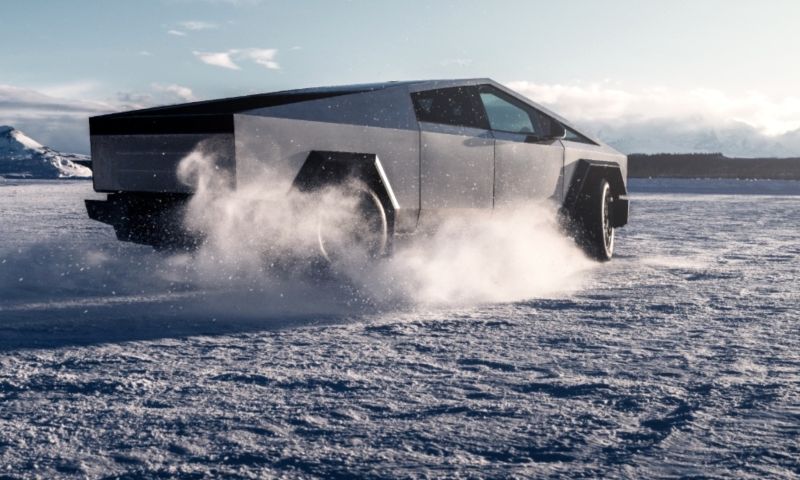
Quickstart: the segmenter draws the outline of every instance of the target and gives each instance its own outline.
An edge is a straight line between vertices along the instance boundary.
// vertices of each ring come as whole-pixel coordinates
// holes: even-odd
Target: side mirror
[[[559,122],[555,120],[550,120],[549,124],[549,131],[547,137],[555,139],[564,139],[566,136],[566,128]]]
[[[540,135],[527,135],[525,139],[525,143],[540,143],[540,142],[566,138],[566,128],[559,122],[555,120],[549,119],[548,120],[545,127],[547,130]]]

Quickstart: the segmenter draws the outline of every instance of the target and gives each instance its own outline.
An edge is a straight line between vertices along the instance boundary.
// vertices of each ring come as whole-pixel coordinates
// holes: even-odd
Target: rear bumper
[[[85,200],[85,204],[89,218],[98,221],[112,225],[115,223],[115,216],[117,218],[121,209],[110,201],[102,200]]]
[[[125,194],[109,194],[107,200],[85,200],[88,216],[92,219],[110,225],[114,228],[118,240],[153,246],[157,248],[194,248],[199,242],[198,235],[188,231],[183,225],[183,215],[188,196],[168,195]]]

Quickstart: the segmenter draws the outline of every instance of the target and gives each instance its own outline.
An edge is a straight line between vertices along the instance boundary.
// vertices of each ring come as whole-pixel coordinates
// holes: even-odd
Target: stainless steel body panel
[[[547,143],[527,143],[525,134],[494,131],[493,134],[495,138],[495,207],[507,206],[528,201],[552,198],[558,201],[563,200],[563,184],[559,181],[563,169],[564,147],[558,140]]]
[[[234,121],[236,136],[237,184],[242,185],[255,179],[262,179],[265,169],[277,176],[270,180],[270,187],[288,188],[312,150],[373,153],[378,156],[399,205],[396,214],[397,223],[395,227],[398,232],[412,231],[416,226],[419,209],[419,130],[391,129],[357,125],[299,120],[248,115],[236,115]]]
[[[582,159],[612,162],[618,164],[621,172],[623,181],[627,187],[627,156],[618,152],[607,146],[603,145],[593,145],[584,143],[568,141],[563,141],[565,147],[564,158],[563,190],[566,194],[572,181],[578,161]]]
[[[422,210],[483,209],[491,209],[493,205],[494,173],[494,139],[488,130],[420,122],[420,156],[421,206]]]

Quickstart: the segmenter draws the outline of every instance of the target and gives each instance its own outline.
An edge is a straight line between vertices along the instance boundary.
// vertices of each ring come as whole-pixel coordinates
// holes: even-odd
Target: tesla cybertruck
[[[249,181],[266,161],[285,173],[289,184],[303,193],[356,180],[359,188],[351,188],[363,223],[351,237],[354,243],[363,242],[374,256],[390,253],[393,238],[420,231],[440,217],[476,210],[489,211],[525,202],[550,200],[558,206],[564,226],[588,254],[600,260],[610,260],[614,247],[614,230],[628,223],[627,157],[575,128],[569,121],[491,79],[408,81],[293,90],[153,108],[93,117],[89,120],[95,191],[108,193],[107,200],[86,200],[89,217],[113,226],[119,240],[147,244],[159,248],[190,247],[203,241],[183,226],[181,211],[192,196],[192,187],[180,181],[176,170],[180,161],[201,144],[215,155],[218,167],[228,171],[236,183]],[[321,231],[320,249],[326,253]]]

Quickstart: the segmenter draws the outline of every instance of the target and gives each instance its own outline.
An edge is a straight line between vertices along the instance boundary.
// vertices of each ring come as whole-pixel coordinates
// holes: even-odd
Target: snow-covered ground
[[[609,264],[571,270],[575,288],[535,290],[531,297],[500,303],[382,303],[339,281],[289,279],[257,285],[191,282],[192,259],[116,242],[109,227],[87,220],[80,200],[95,197],[90,182],[6,181],[0,184],[0,476],[194,476],[447,477],[567,476],[793,478],[800,474],[800,222],[800,186],[796,183],[633,180],[632,223],[617,234],[617,257]]]

